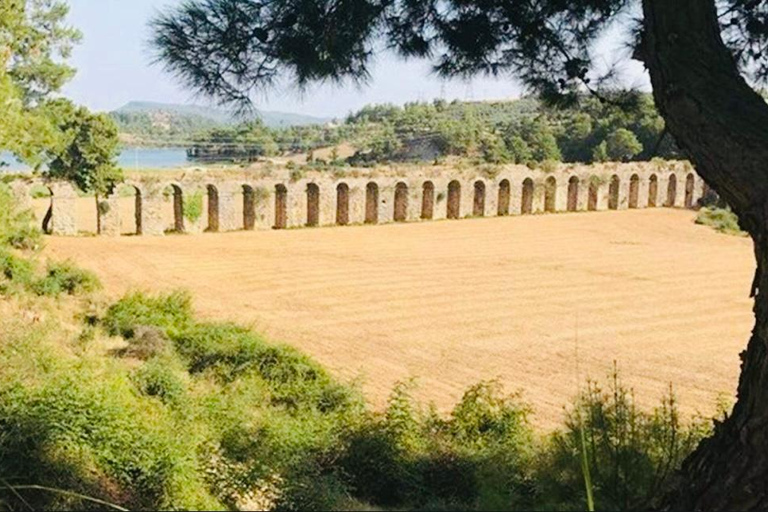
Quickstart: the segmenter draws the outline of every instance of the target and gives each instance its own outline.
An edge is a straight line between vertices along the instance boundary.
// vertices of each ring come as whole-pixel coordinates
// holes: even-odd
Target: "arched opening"
[[[499,187],[498,208],[498,212],[497,212],[499,216],[505,216],[509,215],[510,211],[511,193],[511,185],[509,180],[505,179],[500,182]]]
[[[649,188],[648,207],[656,207],[658,202],[658,176],[654,174],[650,176],[649,183]]]
[[[400,182],[396,185],[395,192],[394,217],[394,222],[407,222],[409,197],[408,196],[408,187],[404,182]]]
[[[473,212],[473,216],[478,217],[482,217],[485,215],[486,195],[486,187],[485,183],[481,181],[477,181],[474,185],[474,195]]]
[[[52,234],[53,222],[53,207],[54,195],[52,189],[44,185],[35,185],[28,191],[31,197],[36,220],[43,233],[48,234]]]
[[[567,210],[570,212],[574,212],[578,210],[579,179],[577,176],[573,176],[569,179],[568,188],[568,195]]]
[[[522,191],[521,212],[523,214],[533,214],[534,181],[531,178],[526,178],[523,183]]]
[[[425,220],[429,220],[433,219],[434,215],[435,193],[435,185],[430,181],[426,181],[423,186],[421,219]]]
[[[447,219],[460,219],[461,193],[461,186],[459,182],[454,180],[449,183],[448,190],[447,213]]]
[[[686,177],[685,196],[685,208],[692,209],[694,205],[693,197],[694,199],[695,176],[691,173]]]
[[[256,217],[256,211],[255,190],[250,185],[242,185],[243,197],[243,229],[247,231],[251,231],[255,229]]]
[[[628,205],[630,209],[635,209],[639,207],[639,191],[640,179],[637,174],[633,174],[630,179],[629,203]]]
[[[345,226],[349,224],[349,185],[342,183],[337,186],[337,197],[336,220],[336,225]]]
[[[600,181],[598,177],[593,175],[591,176],[589,181],[588,200],[588,211],[597,211],[598,207],[599,193],[600,185]]]
[[[676,175],[672,174],[669,179],[667,193],[666,207],[676,207],[677,184],[677,180]]]
[[[376,183],[370,182],[366,188],[366,210],[365,223],[370,224],[377,224],[379,220],[379,188]]]
[[[313,183],[307,185],[306,195],[307,193],[307,221],[306,225],[309,227],[315,227],[319,225],[320,213],[320,191],[319,186]]]
[[[287,212],[288,192],[286,187],[279,183],[275,188],[275,220],[274,229],[287,229]]]
[[[119,199],[121,225],[120,230],[122,235],[142,235],[143,231],[142,222],[143,218],[142,207],[142,198],[140,190],[134,186],[130,185],[124,185],[117,188],[117,192]],[[133,219],[130,224],[123,223],[121,219],[129,219]]]
[[[609,203],[608,205],[610,210],[618,210],[619,204],[620,179],[616,174],[611,177],[609,188]]]
[[[184,198],[182,189],[177,184],[172,184],[164,189],[164,196],[167,202],[171,202],[172,206],[170,215],[166,214],[173,219],[172,222],[166,231],[174,233],[185,233],[184,206]]]
[[[212,232],[218,232],[220,228],[219,219],[219,194],[217,188],[213,185],[207,185],[208,207],[208,222],[207,231]]]
[[[556,210],[557,182],[554,177],[550,176],[545,182],[545,211],[553,214]]]

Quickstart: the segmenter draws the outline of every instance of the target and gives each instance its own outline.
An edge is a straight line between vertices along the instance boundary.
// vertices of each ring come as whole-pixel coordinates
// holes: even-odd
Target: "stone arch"
[[[649,188],[648,207],[656,207],[658,203],[658,177],[656,174],[652,174],[649,179]]]
[[[220,228],[219,193],[217,188],[214,184],[207,185],[208,211],[208,225],[206,230],[210,232],[218,232]]]
[[[421,218],[424,220],[430,220],[434,218],[435,192],[435,187],[432,181],[428,181],[423,184],[422,197],[422,207]]]
[[[568,188],[568,195],[567,210],[570,212],[574,212],[578,210],[578,201],[580,180],[577,176],[573,176],[569,179]]]
[[[117,193],[120,198],[125,197],[130,198],[129,192],[133,194],[134,199],[133,204],[134,209],[133,220],[134,224],[133,229],[126,231],[120,226],[121,234],[130,234],[139,236],[143,234],[143,199],[141,189],[135,185],[127,183],[117,188]]]
[[[686,178],[685,193],[685,208],[693,208],[694,204],[694,196],[695,178],[693,173],[689,173]]]
[[[614,174],[611,178],[609,188],[609,197],[608,206],[610,210],[618,210],[619,206],[620,184],[620,180],[619,176]]]
[[[631,209],[635,209],[639,207],[639,191],[640,179],[638,174],[634,174],[630,177],[630,181],[629,200],[628,207]]]
[[[671,174],[669,179],[667,191],[667,198],[665,204],[666,207],[676,207],[677,183],[677,178],[675,174]]]
[[[588,211],[597,211],[598,209],[599,196],[600,184],[600,180],[597,176],[593,175],[589,178],[588,201]]]
[[[545,182],[545,211],[551,213],[556,212],[557,202],[557,179],[553,176],[549,176]]]
[[[505,179],[499,183],[498,212],[497,210],[498,216],[505,216],[509,215],[510,211],[511,193],[511,185],[509,180]]]
[[[379,186],[374,182],[369,182],[366,187],[366,205],[365,224],[377,224],[379,220]]]
[[[243,201],[243,229],[247,231],[252,231],[255,229],[256,219],[256,194],[254,188],[249,185],[242,185]]]
[[[315,227],[319,225],[320,219],[320,190],[318,185],[314,183],[309,183],[306,190],[307,198],[307,220],[306,225],[309,227]]]
[[[184,198],[183,189],[178,184],[172,183],[167,186],[164,193],[166,195],[171,195],[173,206],[172,210],[173,222],[171,229],[172,232],[181,233],[185,233],[184,206]]]
[[[340,183],[337,187],[336,217],[336,225],[345,226],[349,224],[349,219],[350,197],[349,186],[345,183]]]
[[[275,220],[274,229],[286,229],[288,225],[288,191],[284,184],[279,184],[275,186]]]
[[[480,180],[477,180],[474,185],[473,216],[478,217],[482,217],[485,215],[486,195],[486,186],[484,182]]]
[[[461,195],[461,184],[455,180],[449,183],[448,188],[447,215],[447,219],[460,219]]]
[[[403,182],[398,182],[395,188],[394,211],[394,222],[406,222],[408,217],[409,195],[409,190],[407,184]]]
[[[533,212],[534,183],[531,178],[526,178],[523,182],[522,190],[521,213],[524,214],[532,214]]]

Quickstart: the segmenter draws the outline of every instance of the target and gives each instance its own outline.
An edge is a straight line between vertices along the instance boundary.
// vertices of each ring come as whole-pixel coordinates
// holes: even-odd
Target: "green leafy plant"
[[[196,191],[186,197],[183,203],[183,217],[190,222],[193,223],[197,222],[203,215],[204,201],[203,192],[199,191]]]

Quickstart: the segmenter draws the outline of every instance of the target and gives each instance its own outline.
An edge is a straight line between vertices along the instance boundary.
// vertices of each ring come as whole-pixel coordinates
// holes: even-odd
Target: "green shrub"
[[[592,480],[595,504],[598,510],[625,510],[645,508],[664,486],[683,461],[709,432],[708,423],[698,418],[685,425],[680,419],[677,402],[671,391],[653,413],[643,412],[636,406],[633,395],[620,382],[615,374],[610,389],[604,390],[594,383],[590,383],[567,416],[565,429],[552,435],[537,472],[539,495],[545,508],[561,510],[583,510],[586,503],[584,483],[581,466],[581,427],[586,437],[587,459]]]
[[[28,286],[34,280],[34,264],[29,260],[18,256],[10,252],[0,249],[0,276],[6,280],[15,282],[13,284],[19,284],[23,286]]]
[[[125,373],[113,367],[103,367],[94,359],[65,360],[60,354],[50,353],[52,346],[46,344],[48,333],[36,331],[25,338],[4,339],[0,357],[4,371],[0,379],[0,469],[0,475],[20,484],[35,484],[79,493],[132,509],[222,509],[221,504],[208,494],[200,465],[195,455],[199,436],[183,422],[177,421],[160,402],[136,394]],[[88,508],[79,499],[52,494],[24,492],[24,500],[35,510],[69,510]],[[18,503],[14,494],[3,489],[0,499],[12,509]]]
[[[4,188],[0,188],[0,248],[5,245],[20,249],[35,249],[40,246],[42,234],[40,230],[33,227],[32,225],[34,217],[31,211],[22,211],[19,207],[10,191]]]
[[[179,291],[167,295],[151,296],[138,291],[127,295],[109,308],[101,323],[112,336],[119,335],[129,339],[135,337],[137,327],[156,327],[166,334],[182,330],[192,324],[193,320],[191,297],[188,293]]]
[[[159,398],[163,402],[170,405],[179,404],[186,391],[187,384],[181,376],[182,368],[178,366],[173,358],[165,357],[156,357],[144,363],[133,375],[133,381],[140,392],[145,395]]]
[[[721,233],[740,236],[746,236],[745,232],[741,230],[737,215],[728,208],[706,207],[700,210],[695,222],[697,224],[709,226]]]
[[[482,383],[469,390],[448,419],[441,419],[435,411],[423,412],[414,403],[407,385],[397,385],[384,415],[362,423],[351,434],[347,442],[347,449],[340,463],[350,477],[354,498],[380,506],[428,509],[485,509],[524,507],[531,502],[532,491],[528,471],[534,441],[527,420],[528,408],[521,403],[516,395],[504,396],[498,383]]]
[[[62,294],[73,295],[79,295],[91,293],[101,288],[101,284],[96,275],[91,272],[80,268],[70,261],[63,262],[52,262],[48,264],[45,276],[34,284],[34,290],[38,295],[49,296],[57,296]]]
[[[146,361],[158,356],[168,354],[171,350],[171,342],[162,331],[154,327],[149,327],[141,326],[136,328],[132,337],[128,339],[128,346],[119,352],[122,357],[130,357]]]
[[[183,217],[187,220],[193,223],[198,221],[203,216],[203,192],[197,191],[188,196],[183,203]]]

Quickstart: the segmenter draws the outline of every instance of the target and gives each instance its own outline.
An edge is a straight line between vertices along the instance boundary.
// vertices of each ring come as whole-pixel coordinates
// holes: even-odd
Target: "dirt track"
[[[230,318],[250,323],[274,339],[284,341],[310,353],[345,379],[361,376],[367,396],[380,407],[396,381],[417,376],[421,397],[435,401],[442,410],[452,406],[470,384],[498,376],[510,390],[520,389],[536,411],[536,423],[549,427],[560,422],[563,407],[576,392],[576,337],[582,377],[604,378],[615,360],[642,403],[653,406],[672,382],[687,412],[712,412],[718,393],[732,394],[737,381],[740,350],[745,346],[752,324],[748,294],[753,265],[749,240],[719,234],[693,223],[691,211],[650,210],[453,221],[418,224],[148,238],[50,238],[48,254],[72,258],[101,274],[110,294],[119,294],[130,288],[169,289],[181,287],[193,290],[200,313],[212,319]]]

